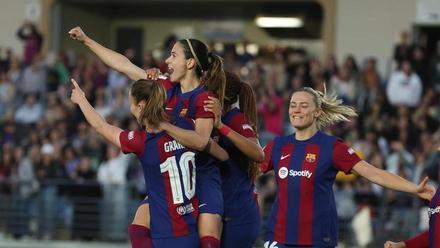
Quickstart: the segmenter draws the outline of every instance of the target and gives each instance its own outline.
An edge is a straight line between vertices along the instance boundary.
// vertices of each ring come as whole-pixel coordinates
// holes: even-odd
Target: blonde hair
[[[318,130],[339,122],[344,121],[350,121],[349,118],[358,116],[354,108],[350,106],[342,105],[343,101],[340,99],[338,99],[336,94],[330,94],[316,90],[310,87],[305,87],[300,89],[295,92],[306,92],[313,96],[313,100],[317,108],[321,110],[321,114],[317,118],[316,122]]]

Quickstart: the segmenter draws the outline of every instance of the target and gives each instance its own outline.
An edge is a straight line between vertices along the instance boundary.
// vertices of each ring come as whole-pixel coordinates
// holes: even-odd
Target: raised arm
[[[100,134],[106,139],[117,146],[117,147],[121,148],[119,137],[122,131],[119,127],[113,126],[107,123],[103,117],[99,115],[86,98],[84,93],[75,80],[71,79],[72,85],[73,83],[74,88],[72,89],[71,100],[79,106],[86,119],[91,126]]]
[[[85,45],[102,60],[105,64],[113,69],[118,71],[128,76],[132,80],[147,79],[147,75],[145,71],[134,64],[127,58],[121,54],[118,53],[103,46],[97,42],[87,36],[80,27],[75,27],[68,32],[71,38],[79,41]]]
[[[375,167],[365,161],[361,160],[353,167],[352,171],[361,176],[374,183],[390,189],[409,193],[416,194],[421,198],[428,200],[431,200],[434,195],[436,191],[432,185],[427,184],[428,178],[426,178],[418,185],[411,182],[397,175],[393,174],[389,172]]]
[[[250,137],[246,137],[235,131],[226,125],[221,121],[221,116],[222,112],[220,104],[217,98],[209,96],[209,99],[204,102],[207,110],[212,112],[215,116],[214,123],[214,127],[218,129],[222,135],[226,136],[240,151],[250,159],[256,162],[262,162],[264,159],[264,153],[261,147],[257,138]],[[248,128],[252,129],[248,124]]]

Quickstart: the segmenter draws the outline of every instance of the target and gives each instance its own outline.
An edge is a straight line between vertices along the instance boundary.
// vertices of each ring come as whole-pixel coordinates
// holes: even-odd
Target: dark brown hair
[[[219,56],[208,51],[208,47],[202,42],[196,39],[184,39],[177,41],[182,45],[185,58],[187,59],[192,58],[196,60],[196,74],[205,84],[206,89],[215,93],[219,100],[222,105],[223,103],[226,79],[225,78],[225,73],[223,69],[223,59]]]
[[[140,115],[138,121],[141,126],[150,125],[156,128],[160,122],[168,121],[168,116],[165,111],[167,97],[165,89],[161,83],[153,80],[140,79],[133,83],[130,90],[130,95],[133,99],[135,104],[145,101],[145,106]]]
[[[254,93],[252,87],[248,84],[240,80],[240,79],[236,74],[226,71],[225,70],[226,81],[225,96],[224,101],[223,112],[225,113],[231,109],[231,105],[239,101],[239,107],[241,112],[243,112],[248,122],[253,129],[256,134],[257,132],[257,118],[256,101]],[[253,181],[257,175],[259,170],[257,163],[248,159],[248,168],[247,166],[248,175]]]

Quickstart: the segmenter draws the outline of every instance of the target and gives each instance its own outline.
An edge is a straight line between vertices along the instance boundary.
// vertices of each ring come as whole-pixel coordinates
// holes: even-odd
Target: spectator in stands
[[[36,94],[30,93],[26,96],[24,103],[18,108],[16,113],[15,114],[15,121],[19,124],[34,124],[43,117],[43,106],[38,102]]]
[[[22,40],[23,41],[25,46],[24,49],[24,64],[27,65],[31,63],[36,55],[40,53],[43,41],[43,37],[42,36],[37,29],[37,28],[34,23],[33,23],[29,21],[25,21],[22,26],[18,29],[17,34],[18,38]]]
[[[128,214],[126,205],[127,199],[127,182],[126,178],[128,166],[128,155],[123,154],[113,145],[107,145],[107,159],[98,167],[98,182],[102,185],[104,194],[102,216],[106,220],[102,228],[104,238],[111,240],[125,239]]]
[[[20,93],[23,94],[33,93],[34,94],[38,93],[43,99],[46,92],[47,68],[45,64],[43,56],[38,55],[33,57],[32,63],[24,69],[21,79],[17,83],[17,88]]]
[[[411,107],[416,107],[420,103],[423,87],[419,76],[412,71],[411,64],[409,60],[402,60],[401,65],[399,70],[392,73],[388,82],[386,91],[389,102],[395,107],[401,105]]]
[[[410,33],[406,31],[402,31],[400,35],[400,42],[394,46],[393,58],[397,65],[398,67],[405,60],[406,60],[410,59],[411,55],[412,47]]]
[[[350,67],[346,66],[342,66],[339,70],[338,74],[332,77],[330,81],[330,87],[331,91],[337,94],[344,102],[344,103],[350,105],[351,103],[352,105],[355,100],[357,96],[357,90],[358,86],[356,80],[355,82],[355,77],[352,77],[351,71]]]
[[[7,118],[12,115],[14,111],[15,97],[15,86],[7,77],[7,76],[6,72],[1,72],[0,70],[0,120],[4,119],[2,118]]]
[[[262,88],[259,92],[260,99],[257,105],[257,109],[259,116],[263,122],[264,126],[264,130],[260,135],[260,140],[263,146],[270,140],[276,136],[282,134],[283,114],[283,105],[282,98],[275,93],[273,86],[268,84],[265,89]]]

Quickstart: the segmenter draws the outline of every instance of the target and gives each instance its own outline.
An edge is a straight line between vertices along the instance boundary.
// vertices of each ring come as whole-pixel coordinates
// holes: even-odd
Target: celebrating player
[[[341,100],[334,96],[307,87],[294,92],[291,98],[289,108],[289,115],[290,121],[296,132],[292,135],[277,137],[264,148],[265,156],[264,162],[259,166],[263,173],[274,169],[277,185],[277,194],[269,220],[265,247],[276,247],[281,248],[295,246],[332,247],[337,246],[337,215],[332,186],[338,171],[357,174],[376,184],[392,189],[415,194],[424,199],[429,199],[435,194],[435,188],[427,184],[427,178],[417,185],[389,172],[379,169],[360,159],[356,154],[354,150],[335,137],[321,132],[320,128],[342,121],[347,121],[349,117],[357,116],[354,109],[343,105]]]
[[[197,247],[199,242],[197,232],[198,199],[195,195],[195,183],[196,179],[195,164],[195,153],[182,145],[164,132],[158,129],[159,123],[169,119],[165,112],[166,98],[165,90],[160,83],[150,80],[137,80],[131,88],[129,96],[130,110],[137,120],[145,129],[141,131],[125,131],[109,124],[100,116],[90,104],[76,81],[72,79],[74,87],[72,91],[71,100],[78,105],[92,127],[109,141],[119,147],[125,153],[133,153],[137,155],[142,164],[149,197],[151,216],[151,233],[154,247]],[[182,118],[175,118],[175,125],[187,129],[193,129],[193,121]],[[221,148],[213,146],[213,149],[217,148],[219,157],[228,158]]]
[[[218,99],[210,97],[205,106],[210,111],[215,112],[215,118],[214,127],[219,130],[222,135],[219,140],[219,145],[228,152],[230,159],[221,166],[223,196],[225,209],[223,219],[223,229],[221,241],[221,246],[227,248],[237,247],[246,248],[252,247],[258,236],[260,229],[260,219],[259,210],[254,191],[254,182],[258,169],[256,162],[262,162],[264,157],[264,153],[256,137],[257,127],[255,98],[251,86],[243,82],[234,74],[225,71],[226,77],[226,88],[225,92],[224,105],[222,109]]]
[[[170,56],[166,61],[168,66],[169,80],[161,80],[167,91],[167,111],[172,117],[179,116],[184,116],[195,120],[195,132],[186,130],[164,122],[161,128],[165,130],[183,145],[201,151],[210,149],[210,137],[213,126],[213,113],[204,111],[203,104],[212,90],[222,102],[225,82],[222,61],[220,57],[208,52],[206,44],[194,39],[178,40],[174,45]],[[220,172],[213,159],[206,155],[196,156],[197,180],[197,193],[200,201],[199,232],[202,247],[219,247],[219,241],[221,233],[221,216],[223,212],[223,202],[221,190]],[[153,69],[148,73],[135,65],[122,55],[102,46],[84,34],[80,27],[76,27],[69,31],[70,36],[86,45],[106,64],[112,68],[125,74],[133,80],[144,79],[156,79],[157,75]],[[136,216],[148,227],[148,206],[143,206],[141,211],[137,211]],[[131,237],[133,232],[129,232]]]

